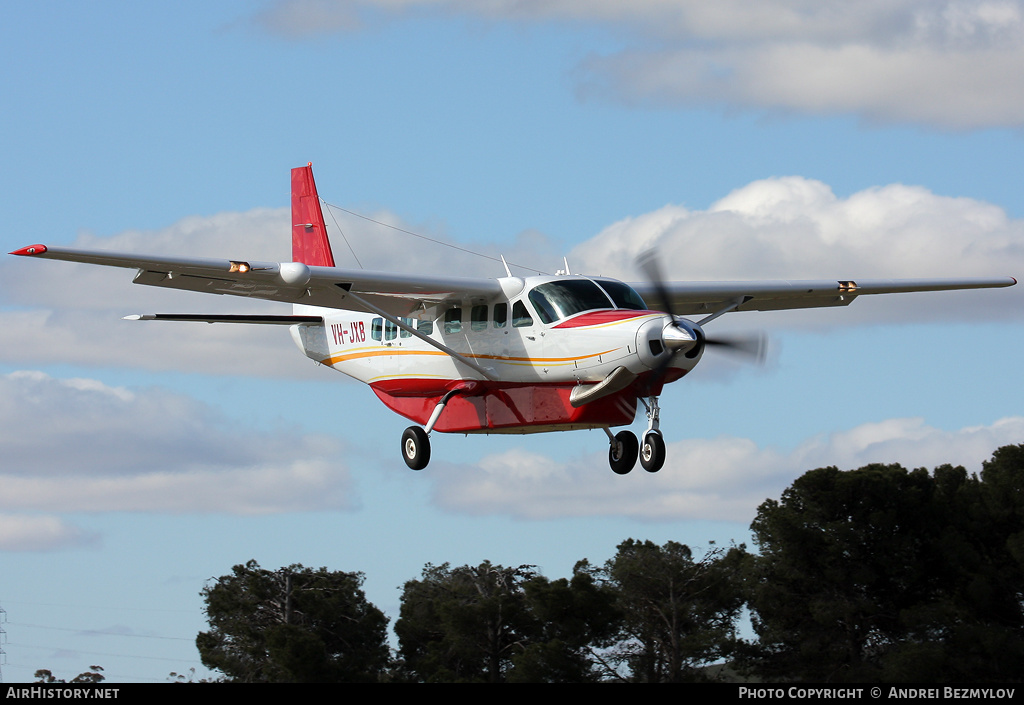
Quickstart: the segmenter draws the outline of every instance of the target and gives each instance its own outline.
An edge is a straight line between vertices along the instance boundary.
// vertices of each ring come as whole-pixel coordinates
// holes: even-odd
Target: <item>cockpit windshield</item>
[[[635,310],[647,310],[647,305],[636,291],[626,284],[618,281],[600,281],[599,284],[604,289],[614,302],[617,308]]]
[[[628,285],[615,282],[601,282],[601,286],[591,280],[583,279],[573,279],[541,284],[530,291],[529,298],[541,319],[546,324],[589,310],[616,308],[624,308],[638,310],[647,309],[642,300]]]

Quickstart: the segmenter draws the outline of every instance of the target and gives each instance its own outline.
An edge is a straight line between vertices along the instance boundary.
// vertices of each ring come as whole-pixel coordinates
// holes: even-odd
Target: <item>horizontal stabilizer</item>
[[[289,315],[214,315],[192,314],[138,314],[124,317],[124,320],[150,320],[218,323],[235,323],[267,325],[323,324],[323,318],[319,316]]]

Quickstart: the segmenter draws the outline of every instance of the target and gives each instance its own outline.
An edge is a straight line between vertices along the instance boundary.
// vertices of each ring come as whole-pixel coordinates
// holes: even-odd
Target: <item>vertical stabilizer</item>
[[[325,223],[312,172],[311,163],[306,166],[291,169],[292,197],[292,260],[309,265],[334,267],[335,263],[328,238]]]

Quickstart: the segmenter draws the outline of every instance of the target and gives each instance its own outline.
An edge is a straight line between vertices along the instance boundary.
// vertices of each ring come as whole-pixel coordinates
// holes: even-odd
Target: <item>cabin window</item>
[[[546,324],[589,310],[613,308],[612,302],[602,289],[592,281],[585,279],[575,279],[541,284],[530,291],[529,298],[541,319]]]
[[[419,320],[416,327],[419,332],[425,335],[432,335],[434,329],[433,320]]]
[[[391,321],[385,321],[384,334],[385,341],[389,341],[394,340],[397,336],[399,330],[396,324]]]
[[[444,329],[445,334],[453,334],[461,332],[462,328],[462,308],[451,308],[446,311]]]
[[[598,283],[611,298],[617,308],[623,309],[640,310],[647,310],[647,306],[638,293],[625,283],[613,281],[599,281]]]
[[[383,318],[373,318],[371,325],[371,338],[376,341],[382,341]]]
[[[487,305],[474,305],[471,310],[471,329],[474,331],[482,331],[487,329],[488,323],[488,309]]]
[[[403,328],[400,331],[400,338],[408,338],[412,337],[412,333],[407,330]],[[400,320],[403,324],[407,326],[412,327],[414,323],[413,319],[409,318],[400,318]]]
[[[503,328],[507,326],[508,310],[508,305],[505,303],[499,303],[494,305],[493,312],[493,328]]]
[[[522,300],[514,303],[512,314],[513,320],[513,327],[528,327],[533,325],[533,319]]]

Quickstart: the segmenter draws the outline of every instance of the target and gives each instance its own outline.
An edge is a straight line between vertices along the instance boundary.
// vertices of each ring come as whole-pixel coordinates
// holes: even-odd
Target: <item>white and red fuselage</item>
[[[647,310],[641,299],[620,282],[597,278],[575,277],[507,277],[500,280],[504,294],[487,301],[437,307],[414,318],[400,318],[396,324],[378,315],[296,306],[295,314],[323,316],[323,323],[292,326],[293,339],[307,356],[367,384],[390,409],[420,424],[426,424],[442,396],[457,390],[433,428],[441,432],[521,433],[628,425],[634,421],[638,397],[657,396],[662,384],[680,378],[699,362],[702,351],[696,340],[692,355],[673,355],[662,345],[663,329],[672,322],[668,314]],[[576,407],[570,398],[575,387],[599,383],[617,370],[631,381],[626,387]],[[484,371],[470,369],[460,358],[476,362]],[[435,344],[422,340],[409,329],[429,337]]]
[[[407,466],[418,471],[429,463],[429,432],[516,433],[604,428],[609,438],[609,462],[614,473],[627,474],[638,460],[647,472],[657,472],[665,461],[665,443],[660,434],[658,397],[664,384],[681,378],[699,363],[706,345],[717,345],[760,356],[763,345],[706,338],[701,327],[727,313],[847,306],[858,296],[1014,286],[1015,278],[964,278],[707,282],[665,282],[653,252],[641,257],[637,264],[647,273],[648,283],[631,285],[612,279],[568,275],[515,277],[506,265],[504,278],[457,277],[435,272],[410,274],[342,268],[335,265],[311,166],[292,169],[292,250],[290,262],[262,262],[81,250],[37,244],[14,251],[14,255],[135,269],[135,284],[291,303],[293,315],[141,314],[128,319],[288,325],[298,346],[309,357],[367,384],[388,407],[420,425],[407,428],[402,437],[402,454]],[[609,429],[633,423],[639,402],[644,405],[648,422],[641,441],[628,429],[613,435]],[[665,312],[651,311],[638,290]],[[676,314],[699,316],[697,324]]]

